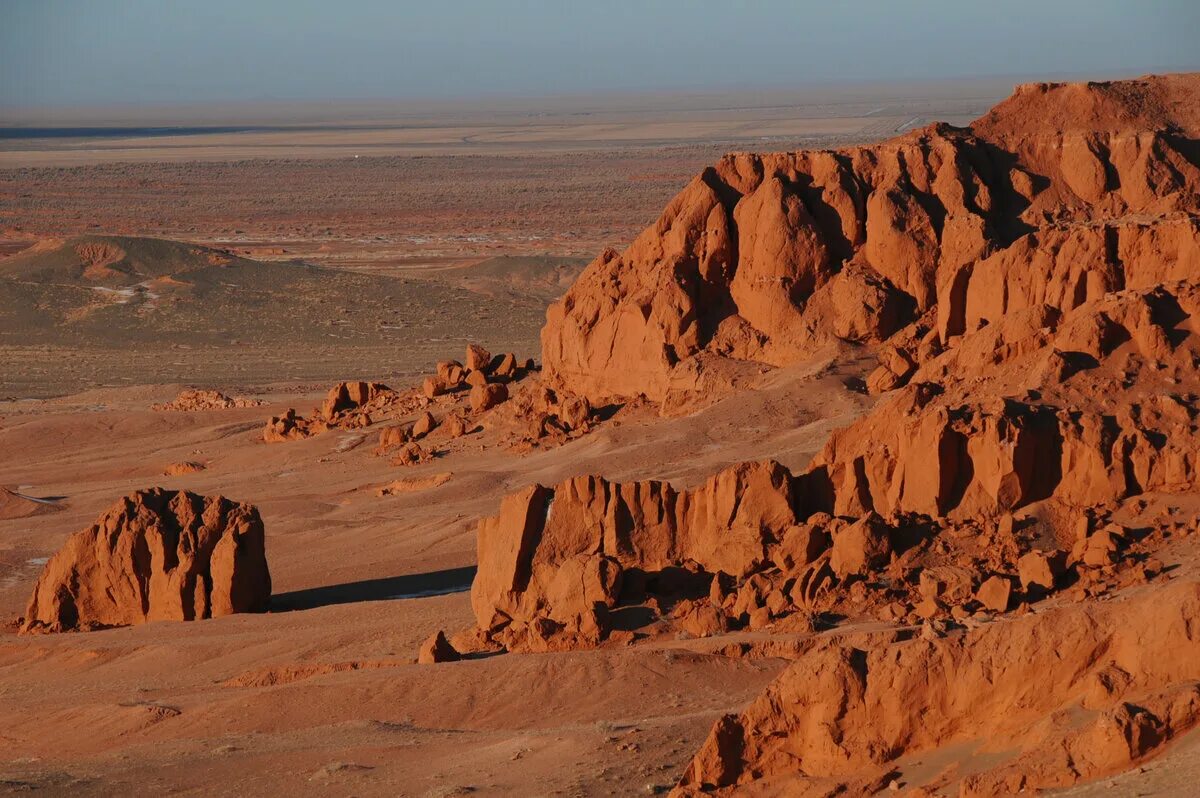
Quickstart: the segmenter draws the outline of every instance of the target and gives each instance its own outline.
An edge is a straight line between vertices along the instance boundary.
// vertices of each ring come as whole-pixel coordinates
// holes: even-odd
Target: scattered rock
[[[168,464],[163,472],[164,476],[177,476],[199,472],[206,469],[206,465],[202,463],[193,461],[185,461]]]
[[[156,411],[192,412],[255,407],[263,405],[264,401],[256,399],[234,398],[218,391],[210,390],[188,389],[182,391],[173,402],[152,405],[152,409]]]
[[[399,452],[394,455],[391,461],[392,465],[401,466],[408,466],[420,464],[432,460],[433,456],[430,452],[414,442],[410,442],[405,444],[400,448]]]

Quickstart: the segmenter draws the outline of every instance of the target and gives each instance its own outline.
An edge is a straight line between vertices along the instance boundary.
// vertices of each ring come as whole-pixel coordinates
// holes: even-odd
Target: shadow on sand
[[[351,603],[422,597],[441,595],[469,590],[477,569],[474,565],[460,568],[417,574],[358,581],[294,591],[273,595],[271,599],[271,610],[275,612],[311,609],[324,606]]]

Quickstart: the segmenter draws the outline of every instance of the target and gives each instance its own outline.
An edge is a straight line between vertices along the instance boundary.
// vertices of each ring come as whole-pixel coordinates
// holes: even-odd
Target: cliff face
[[[624,253],[604,252],[549,311],[542,337],[546,373],[551,382],[597,399],[643,394],[657,401],[694,387],[697,364],[719,359],[780,365],[798,361],[830,339],[877,343],[931,310],[945,318],[940,337],[963,332],[959,302],[978,262],[1026,261],[1033,250],[1047,257],[1077,237],[1092,240],[1095,260],[1113,259],[1114,228],[1127,229],[1125,246],[1156,253],[1156,239],[1194,258],[1196,222],[1188,216],[1200,210],[1200,149],[1197,145],[1196,78],[1181,76],[1113,84],[1039,84],[1023,87],[969,129],[937,124],[876,145],[828,151],[730,155],[694,179]],[[977,301],[1004,302],[1004,293],[986,281],[975,286]],[[1172,229],[1157,230],[1165,216]]]

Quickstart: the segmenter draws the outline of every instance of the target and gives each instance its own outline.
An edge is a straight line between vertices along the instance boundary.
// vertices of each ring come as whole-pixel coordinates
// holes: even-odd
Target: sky
[[[1127,74],[1200,68],[1200,0],[662,0],[41,0],[0,0],[0,105],[28,107],[121,104],[186,104],[228,101],[453,98],[799,86],[815,84],[996,76],[1033,77]]]

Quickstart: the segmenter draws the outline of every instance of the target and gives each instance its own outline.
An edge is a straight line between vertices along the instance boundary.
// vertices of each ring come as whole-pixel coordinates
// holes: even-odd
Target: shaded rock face
[[[669,404],[671,392],[688,389],[696,360],[710,356],[778,365],[799,361],[827,341],[879,342],[925,312],[940,313],[942,336],[964,329],[962,302],[993,321],[1006,301],[1003,263],[1026,263],[1035,249],[1044,260],[1014,301],[1077,304],[1099,291],[1104,277],[1043,283],[1035,273],[1053,261],[1055,247],[1082,253],[1099,242],[1098,256],[1112,252],[1110,230],[1076,233],[1074,224],[1200,211],[1200,175],[1193,138],[1200,135],[1200,123],[1185,103],[1196,94],[1192,76],[1179,76],[1142,87],[1158,98],[1153,104],[1137,99],[1139,88],[1079,90],[1065,87],[1026,88],[968,129],[938,124],[880,144],[833,151],[730,155],[701,174],[670,202],[660,219],[621,253],[607,251],[591,264],[562,299],[550,308],[542,339],[547,382],[596,400],[643,395]],[[1194,221],[1183,220],[1178,229],[1129,232],[1121,246],[1146,252],[1195,250]],[[964,298],[967,280],[976,264],[990,261],[970,298]],[[1106,116],[1107,123],[1087,130],[1074,119],[1074,112]],[[1046,120],[1073,120],[1063,130]]]
[[[1078,506],[1106,503],[1149,491],[1177,492],[1196,487],[1200,447],[1194,409],[1166,396],[1127,405],[1119,415],[1064,411],[1043,405],[1006,400],[955,406],[938,403],[907,417],[888,414],[910,397],[905,395],[832,437],[809,475],[815,505],[840,516],[869,512],[917,512],[936,516],[987,517],[1051,497]]]
[[[195,620],[245,612],[264,612],[271,596],[271,581],[265,554],[263,524],[256,507],[224,499],[156,488],[137,492],[120,500],[88,528],[74,534],[44,567],[25,614],[22,630],[53,632],[129,625],[158,620]]]

